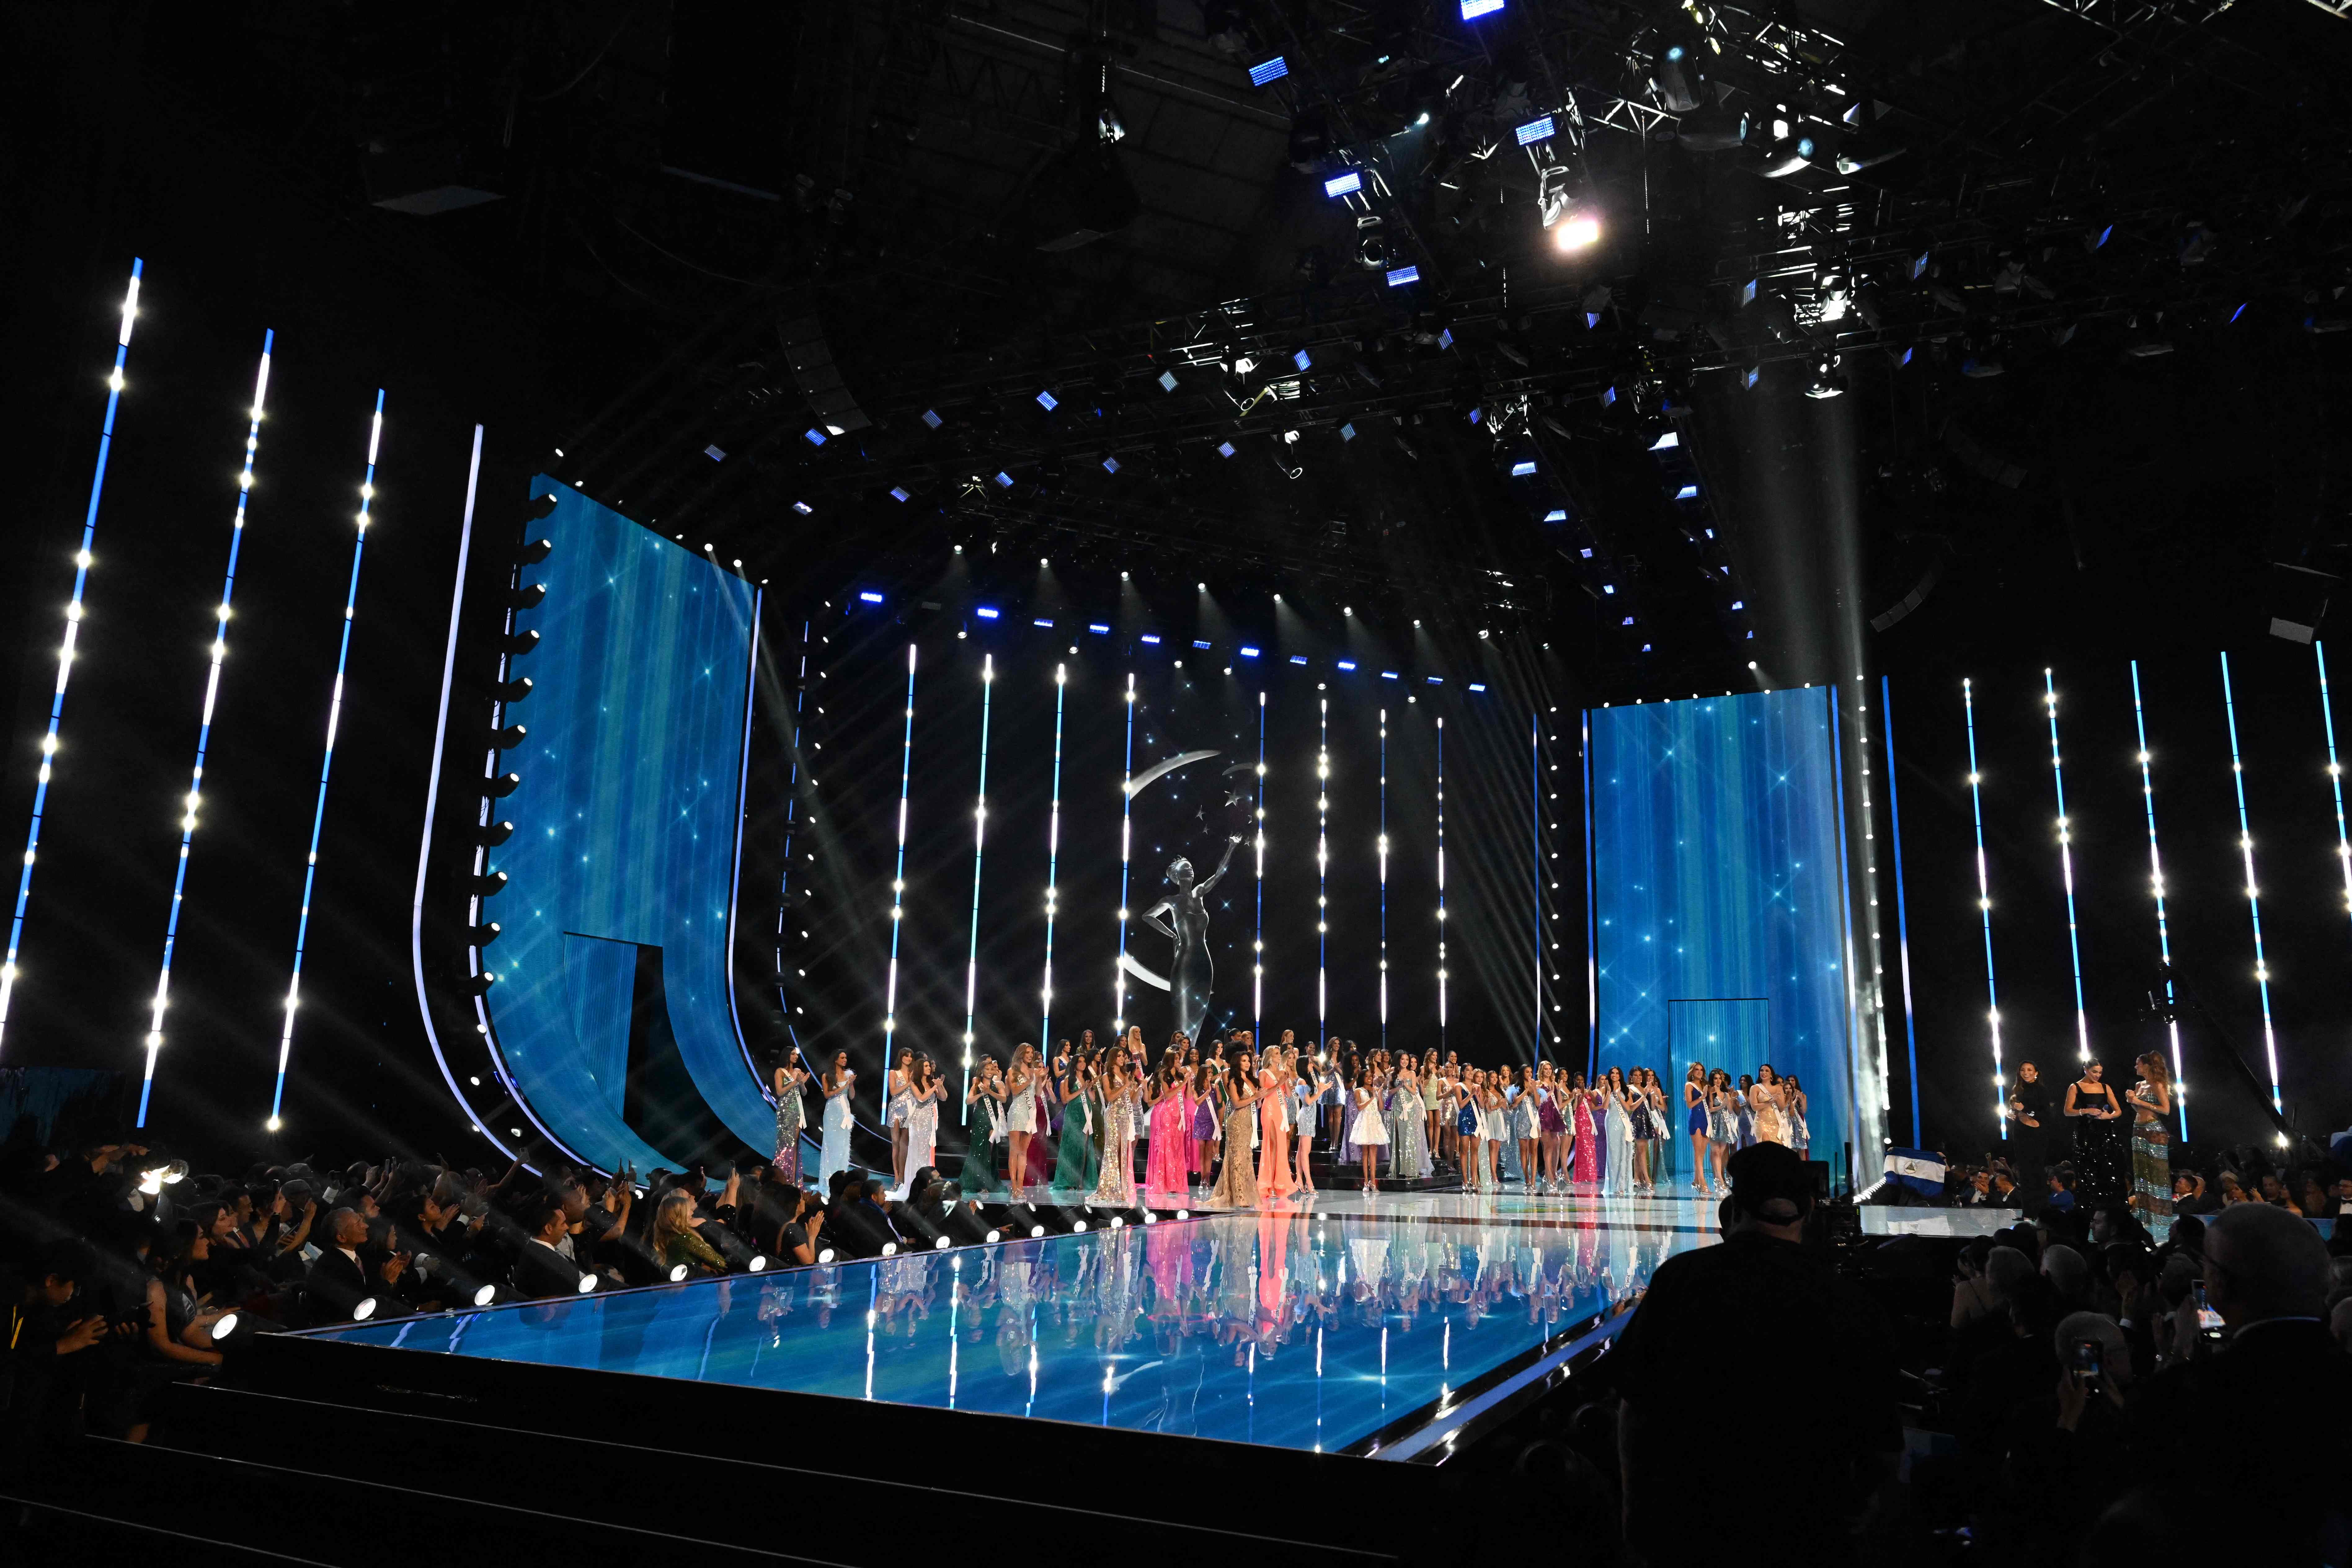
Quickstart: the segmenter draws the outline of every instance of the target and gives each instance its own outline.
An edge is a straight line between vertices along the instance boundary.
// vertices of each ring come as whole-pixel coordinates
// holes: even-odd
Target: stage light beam
[[[887,974],[884,1059],[889,1061],[896,1028],[895,1005],[899,963],[900,933],[904,923],[905,860],[908,835],[911,771],[911,737],[917,668],[917,646],[909,642],[907,652],[907,684],[903,719],[901,773],[901,792],[897,819],[896,858],[893,881],[889,950]]]
[[[977,985],[977,953],[986,815],[986,785],[994,676],[992,655],[984,655],[982,674],[983,700],[980,747],[979,773],[974,813],[974,846],[971,907],[969,926],[966,1021],[962,1040],[962,1056],[967,1092],[972,1061]]]
[[[2057,720],[2057,700],[2051,669],[2045,666],[2045,707],[2051,742],[2051,761],[2058,813],[2056,825],[2061,860],[2076,1016],[2079,1058],[2086,1064],[2092,1058],[2084,991],[2071,850],[2071,826],[2066,807]]]
[[[2243,783],[2243,768],[2239,746],[2229,660],[2225,651],[2221,657],[2225,713],[2231,759],[2231,773],[2241,830],[2240,843],[2255,959],[2255,971],[2263,1016],[2263,1037],[2273,1113],[2283,1114],[2283,1098],[2280,1087],[2277,1051],[2263,941],[2259,892]]]
[[[2146,731],[2138,664],[2136,658],[2129,661],[2139,768],[2147,830],[2151,890],[2154,900],[2167,1006],[2167,1024],[2173,1073],[2173,1088],[2181,1139],[2189,1137],[2185,1103],[2185,1080],[2178,1020],[2172,1011],[2175,996],[2169,949],[2166,887],[2160,858],[2150,769],[2151,758]]]
[[[1995,1084],[2004,1084],[2002,1055],[1994,959],[1990,920],[1989,870],[1984,837],[1980,795],[1980,778],[1974,730],[1972,680],[1963,679],[1963,691],[1969,759],[1969,776],[1975,840],[1976,867],[1987,978],[1987,1014]],[[2005,1091],[1996,1104],[1997,1125],[2002,1139],[2007,1141],[2008,1117]]]

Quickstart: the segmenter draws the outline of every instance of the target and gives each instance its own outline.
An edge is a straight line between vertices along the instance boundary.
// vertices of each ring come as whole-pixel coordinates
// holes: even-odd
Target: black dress
[[[2019,1108],[2012,1110],[2009,1131],[2011,1160],[2028,1208],[2037,1208],[2045,1195],[2047,1159],[2053,1119],[2052,1102],[2046,1086],[2039,1080],[2031,1084],[2017,1082],[2011,1088],[2010,1098]],[[2029,1117],[2040,1125],[2029,1127],[2022,1119]]]
[[[2126,1124],[2120,1117],[2111,1120],[2077,1115],[2074,1121],[2074,1156],[2078,1200],[2087,1203],[2125,1199],[2129,1188]],[[2110,1090],[2104,1083],[2094,1089],[2079,1079],[2074,1086],[2076,1109],[2108,1106]]]

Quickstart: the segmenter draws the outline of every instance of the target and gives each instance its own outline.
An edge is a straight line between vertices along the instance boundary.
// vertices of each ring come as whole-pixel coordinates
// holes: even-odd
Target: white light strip
[[[2189,1138],[2185,1102],[2185,1080],[2178,1020],[2171,1011],[2175,999],[2169,948],[2165,880],[2161,865],[2153,801],[2152,781],[2137,660],[2129,660],[2139,770],[2141,774],[2147,830],[2152,895],[2154,899],[2160,959],[2165,971],[2164,984],[2175,1099],[2182,1140]]]
[[[1879,920],[1874,807],[1871,791],[1872,769],[1866,749],[1869,738],[1866,678],[1858,672],[1854,733],[1857,741],[1860,774],[1859,790],[1864,840],[1863,868],[1871,968],[1866,1005],[1875,1026],[1882,1110],[1892,1113],[1891,1072],[1884,991],[1883,933]],[[1891,770],[1894,764],[1890,756],[1886,766]]]
[[[2347,911],[2352,913],[2352,837],[2347,837],[2347,819],[2342,784],[2342,771],[2337,756],[2323,642],[2315,640],[2314,644],[2328,758],[2327,768],[2332,792],[2339,842],[2338,856],[2344,882]]]
[[[278,1125],[295,1024],[329,783],[345,685],[349,650],[382,432],[384,392],[379,387],[371,422],[365,475],[362,484],[334,682],[331,690],[321,766],[303,885],[293,963],[284,1006],[279,1055],[268,1127],[274,1131]],[[151,1042],[142,1086],[140,1121],[142,1126],[154,1068],[155,1050]]]
[[[116,352],[108,387],[98,454],[87,507],[71,595],[65,611],[65,630],[58,655],[58,673],[37,775],[37,786],[5,959],[0,959],[0,1039],[5,1039],[5,1026],[18,972],[18,959],[64,705],[75,652],[93,544],[132,324],[135,318],[144,260],[134,258],[120,322]]]
[[[182,828],[159,975],[152,999],[146,1046],[151,1055],[163,1045],[163,1020],[168,1004],[173,964],[193,838],[202,798],[205,766],[227,642],[238,561],[257,452],[258,427],[262,420],[275,332],[267,329],[251,406],[224,581],[215,609],[215,637],[211,647],[190,786],[184,799]]]
[[[419,854],[417,879],[412,904],[411,932],[412,973],[423,1027],[446,1086],[467,1116],[469,1126],[511,1159],[514,1153],[483,1121],[457,1083],[434,1025],[422,954],[422,931],[426,884],[447,726],[466,577],[470,560],[471,533],[478,494],[484,427],[474,427],[442,684]]]
[[[1266,841],[1265,828],[1266,815],[1265,805],[1266,695],[1262,691],[1258,694],[1259,727],[1255,817],[1255,905],[1254,937],[1253,1040],[1263,1037],[1263,982],[1264,976],[1263,899]]]
[[[1381,1047],[1386,1049],[1389,1015],[1389,975],[1387,900],[1390,841],[1386,829],[1386,760],[1388,731],[1386,710],[1380,710],[1379,807],[1379,830],[1377,843],[1380,885],[1380,929],[1379,999]]]
[[[1048,846],[1048,882],[1045,896],[1045,941],[1044,967],[1040,995],[1041,1011],[1040,1047],[1050,1054],[1051,1017],[1054,995],[1053,974],[1053,946],[1058,899],[1058,847],[1060,807],[1060,780],[1063,752],[1064,704],[1066,684],[1066,665],[1057,665],[1055,672],[1055,718]]]
[[[1120,892],[1118,911],[1119,963],[1115,973],[1115,1006],[1114,1035],[1123,1037],[1125,1032],[1124,1002],[1129,910],[1128,904],[1131,845],[1131,824],[1133,724],[1136,696],[1134,673],[1129,672],[1125,694],[1126,714],[1125,769],[1122,784],[1122,813],[1120,840]]]
[[[1318,781],[1317,858],[1318,879],[1318,1040],[1328,1036],[1328,824],[1329,763],[1328,742],[1328,698],[1320,701],[1318,776]]]
[[[2263,1014],[2265,1052],[2272,1089],[2273,1111],[2283,1116],[2283,1099],[2280,1087],[2276,1042],[2270,1001],[2269,979],[2263,936],[2259,896],[2234,713],[2234,701],[2226,651],[2221,657],[2226,718],[2231,748],[2232,778],[2241,827],[2240,840],[2254,950],[2256,975]]]
[[[901,795],[898,813],[896,865],[893,877],[889,955],[886,986],[884,1059],[887,1065],[896,1026],[895,1006],[898,970],[899,935],[903,921],[904,869],[908,816],[908,798],[911,773],[911,734],[917,658],[917,646],[910,642],[907,654],[908,677],[902,740]]]
[[[1444,719],[1436,721],[1437,753],[1435,804],[1436,811],[1436,842],[1435,859],[1437,900],[1436,914],[1438,944],[1437,989],[1441,1050],[1444,1049],[1447,1017],[1447,958],[1445,895]]]
[[[963,1037],[962,1061],[968,1090],[975,1033],[977,979],[977,952],[986,811],[986,784],[993,683],[992,653],[983,656],[983,700],[978,782],[974,816],[974,858],[968,956],[966,1023]]]
[[[1988,1003],[1987,1016],[1997,1096],[1996,1121],[2002,1140],[2007,1140],[2008,1115],[1992,942],[1990,933],[1988,862],[1984,844],[1979,769],[1973,720],[1972,680],[1963,679],[1963,691],[1969,760],[1968,782],[1970,791],[1976,849],[1976,867],[1984,945]]]
[[[2071,829],[2065,802],[2057,724],[2057,705],[2051,669],[2045,666],[2045,704],[2051,741],[2051,759],[2058,811],[2056,826],[2061,857],[2077,1025],[2079,1059],[2087,1063],[2092,1057],[2084,993],[2071,856]]]

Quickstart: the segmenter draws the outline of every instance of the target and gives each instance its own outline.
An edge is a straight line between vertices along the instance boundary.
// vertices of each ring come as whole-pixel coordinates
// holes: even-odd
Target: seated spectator
[[[2043,1202],[2046,1208],[2066,1213],[2074,1211],[2077,1201],[2074,1189],[2074,1173],[2071,1165],[2062,1163],[2052,1168],[2048,1173],[2048,1195]]]
[[[657,1263],[671,1271],[683,1265],[692,1273],[725,1273],[727,1265],[719,1252],[696,1231],[695,1199],[689,1192],[677,1188],[665,1194],[656,1208],[650,1239],[651,1249]]]
[[[2220,1197],[2209,1192],[2203,1177],[2193,1170],[2181,1169],[2174,1173],[2174,1212],[2176,1216],[2206,1215],[2217,1212],[2222,1206]]]
[[[519,1295],[537,1299],[577,1295],[583,1272],[572,1258],[564,1254],[561,1244],[569,1238],[569,1216],[562,1204],[549,1199],[541,1204],[532,1233],[519,1251],[510,1274],[511,1286]]]
[[[2252,1563],[2318,1563],[2326,1560],[2325,1543],[2352,1540],[2352,1494],[2344,1484],[2352,1468],[2352,1363],[2322,1321],[2329,1272],[2326,1250],[2313,1226],[2279,1206],[2242,1203],[2212,1217],[2204,1237],[2204,1295],[2227,1327],[2217,1343],[2200,1332],[2193,1296],[2166,1322],[2166,1365],[2130,1403],[2130,1441],[2135,1474],[2149,1479],[2101,1524],[2117,1541],[2161,1540],[2174,1561],[2193,1561],[2201,1555]]]
[[[818,1241],[825,1217],[824,1210],[815,1203],[812,1194],[789,1184],[775,1210],[782,1218],[765,1250],[783,1266],[811,1265],[817,1261]]]
[[[361,1252],[368,1243],[369,1223],[357,1210],[341,1206],[329,1213],[326,1224],[327,1241],[303,1278],[301,1296],[306,1311],[311,1321],[320,1324],[352,1320],[362,1302],[377,1299],[383,1282],[379,1267],[373,1268]]]
[[[2024,1197],[2008,1163],[2004,1161],[1996,1163],[1990,1173],[1990,1184],[1988,1200],[1990,1206],[2008,1208],[2023,1208]]]
[[[2056,1243],[2044,1251],[2040,1271],[2052,1286],[2056,1310],[2062,1313],[2095,1310],[2090,1267],[2082,1254],[2070,1246]]]

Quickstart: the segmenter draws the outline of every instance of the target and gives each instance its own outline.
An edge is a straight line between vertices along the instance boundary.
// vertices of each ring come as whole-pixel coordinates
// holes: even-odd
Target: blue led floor
[[[1388,1199],[1375,1216],[1335,1194],[1313,1210],[1229,1215],[352,1327],[320,1336],[379,1345],[1123,1427],[1206,1438],[1328,1450],[1396,1443],[1476,1379],[1582,1331],[1640,1289],[1664,1256],[1715,1241],[1708,1205]]]

